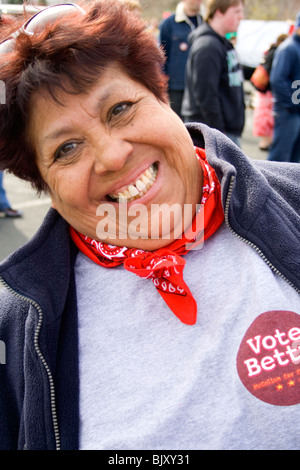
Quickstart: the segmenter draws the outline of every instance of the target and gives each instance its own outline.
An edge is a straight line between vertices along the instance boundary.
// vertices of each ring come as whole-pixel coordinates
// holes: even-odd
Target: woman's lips
[[[151,187],[156,179],[157,175],[158,168],[158,164],[155,162],[145,171],[132,183],[127,186],[122,188],[115,194],[108,194],[107,197],[110,200],[114,202],[124,203],[128,203],[143,196]]]

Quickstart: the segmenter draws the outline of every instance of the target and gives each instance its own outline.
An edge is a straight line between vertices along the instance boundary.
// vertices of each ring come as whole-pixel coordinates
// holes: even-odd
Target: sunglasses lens
[[[30,19],[28,21],[24,26],[24,30],[29,33],[34,33],[42,31],[45,26],[50,23],[53,22],[62,17],[73,12],[80,10],[84,12],[81,8],[74,4],[58,4],[60,5],[55,5],[47,8],[41,11],[35,15]]]
[[[27,34],[31,35],[37,32],[41,32],[46,25],[76,11],[78,11],[85,15],[85,11],[79,6],[71,3],[67,4],[60,4],[48,7],[40,11],[30,18],[21,28],[0,44],[0,54],[4,54],[8,53],[12,51],[14,47],[15,38],[22,32],[26,32]]]
[[[11,38],[4,41],[4,42],[0,44],[0,55],[8,53],[12,51],[14,46],[14,39]]]

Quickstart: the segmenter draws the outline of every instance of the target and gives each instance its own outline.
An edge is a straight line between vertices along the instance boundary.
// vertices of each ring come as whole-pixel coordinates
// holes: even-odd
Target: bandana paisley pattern
[[[192,221],[191,229],[184,233],[181,238],[176,240],[165,247],[152,252],[137,249],[111,245],[95,240],[83,235],[70,226],[70,233],[71,237],[77,247],[94,262],[104,267],[112,268],[123,264],[125,269],[145,279],[151,279],[157,291],[175,315],[185,324],[192,325],[196,323],[197,315],[197,304],[183,278],[183,272],[186,261],[183,257],[189,250],[202,243],[218,229],[224,220],[224,215],[220,192],[220,185],[214,170],[207,162],[205,151],[200,148],[195,148],[196,154],[202,169],[203,177],[203,188],[200,209]],[[200,230],[195,234],[195,230],[197,226],[197,219],[200,215],[204,220],[204,230],[202,221]],[[201,210],[205,212],[200,214]]]

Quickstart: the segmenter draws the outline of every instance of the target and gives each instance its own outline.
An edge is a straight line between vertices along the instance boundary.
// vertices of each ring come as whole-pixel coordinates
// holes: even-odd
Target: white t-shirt
[[[254,250],[236,237],[224,225],[198,250],[189,252],[185,257],[184,279],[196,299],[198,307],[197,323],[192,326],[181,323],[157,292],[151,280],[140,278],[122,267],[102,268],[79,253],[75,268],[78,295],[80,390],[80,449],[152,449],[187,450],[196,449],[300,449],[300,359],[298,359],[300,339],[300,296],[291,286],[272,271]]]

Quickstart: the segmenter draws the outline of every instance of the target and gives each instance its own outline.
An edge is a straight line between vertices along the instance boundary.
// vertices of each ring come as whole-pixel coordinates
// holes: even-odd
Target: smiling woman
[[[116,3],[111,13],[112,5],[101,5],[101,15],[83,19],[83,11],[75,8],[69,12],[68,21],[63,25],[55,20],[54,32],[47,31],[50,25],[46,23],[41,31],[39,20],[49,8],[28,22],[27,29],[39,28],[32,37],[18,35],[12,52],[15,56],[14,67],[11,62],[2,68],[3,78],[7,84],[8,105],[4,111],[3,134],[11,134],[19,115],[24,117],[20,123],[19,139],[10,140],[7,147],[7,139],[0,140],[0,148],[4,164],[17,175],[27,179],[39,190],[48,189],[54,206],[72,227],[92,238],[96,238],[96,213],[98,205],[107,201],[132,204],[138,199],[141,204],[180,203],[184,213],[184,205],[194,204],[194,214],[200,199],[200,175],[192,141],[180,122],[176,122],[166,102],[165,79],[161,71],[163,58],[152,35],[147,32],[143,23],[127,15]],[[149,249],[159,248],[162,244],[158,241],[137,241],[128,236],[127,245]],[[170,136],[185,133],[185,146],[182,140],[180,149]],[[80,21],[86,21],[89,27],[78,37],[77,28]],[[173,230],[183,221],[181,217],[169,228],[169,242],[173,239]],[[136,36],[128,48],[127,33]],[[18,82],[9,83],[8,76],[20,77]],[[140,43],[148,51],[146,55],[141,53]],[[150,226],[151,211],[144,221]],[[119,244],[118,239],[107,239],[109,243]],[[38,60],[34,60],[32,51],[35,47]],[[29,61],[30,65],[24,71],[23,64]],[[65,48],[66,41],[72,44],[71,48]],[[120,30],[124,31],[124,36],[115,34]],[[17,92],[18,100],[11,99]],[[1,45],[7,48],[8,40]]]
[[[164,57],[147,25],[117,0],[104,0],[80,5],[62,4],[46,8],[22,24],[12,26],[0,45],[0,78],[6,86],[6,103],[0,107],[0,166],[49,194],[53,205],[36,236],[0,265],[0,340],[5,346],[5,363],[0,369],[0,449],[181,449],[234,448],[268,446],[280,439],[279,448],[294,447],[293,413],[283,409],[281,420],[288,429],[276,431],[277,414],[258,405],[257,429],[253,432],[253,398],[244,392],[252,389],[242,360],[236,372],[236,352],[246,330],[259,337],[249,325],[261,311],[283,310],[277,316],[282,331],[292,331],[295,339],[299,336],[297,314],[284,315],[284,311],[300,312],[298,291],[300,287],[295,234],[299,233],[299,170],[294,167],[265,166],[249,161],[239,148],[219,132],[197,123],[185,124],[171,109],[166,97],[167,80],[162,72]],[[276,325],[262,324],[264,337],[270,337]],[[297,390],[287,403],[298,403]],[[260,382],[273,383],[268,377],[259,377]],[[279,243],[273,243],[272,236],[280,234]],[[288,373],[296,373],[291,362]]]
[[[145,234],[143,224],[151,225],[151,205],[163,203],[171,206],[176,203],[181,204],[181,214],[187,205],[194,205],[194,214],[201,197],[199,164],[196,158],[193,144],[185,128],[179,120],[175,119],[168,105],[159,99],[140,82],[130,77],[121,67],[114,62],[105,67],[96,83],[91,87],[88,94],[80,93],[75,95],[62,91],[58,93],[59,102],[52,101],[47,93],[35,93],[33,97],[34,107],[29,117],[28,138],[35,151],[38,170],[50,193],[54,206],[73,228],[92,238],[97,238],[96,231],[97,221],[96,214],[98,206],[109,201],[115,205],[116,215],[115,226],[118,235],[119,209],[124,201],[130,207],[138,203],[144,205],[148,210],[144,222],[141,220],[141,233]],[[155,241],[148,236],[137,240],[128,235],[123,243],[127,246],[151,250],[162,247],[166,242],[158,236]],[[169,229],[169,242],[173,239],[173,230],[181,220],[180,216]],[[172,136],[182,134],[180,148]],[[107,239],[108,243],[120,244],[119,238]],[[181,234],[185,227],[181,227]]]

